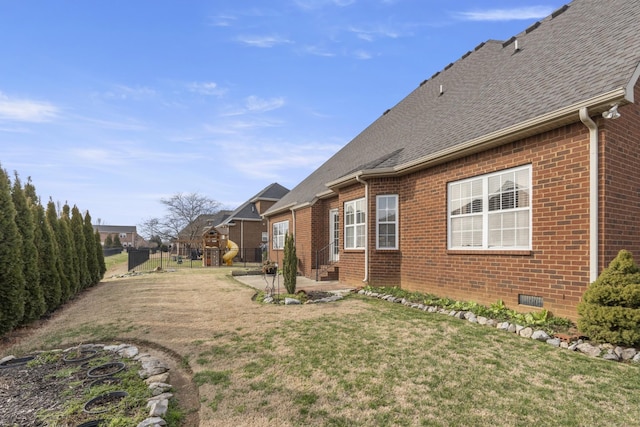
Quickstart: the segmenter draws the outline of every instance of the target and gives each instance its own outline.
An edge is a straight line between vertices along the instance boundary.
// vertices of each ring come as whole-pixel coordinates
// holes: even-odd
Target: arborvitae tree
[[[102,280],[106,271],[106,267],[103,250],[101,242],[101,237],[99,231],[96,230],[95,235],[95,241],[97,257],[99,269],[99,280]]]
[[[113,238],[111,234],[108,234],[105,239],[104,244],[104,248],[111,248],[113,245]]]
[[[97,255],[97,249],[95,243],[94,231],[91,217],[88,211],[85,214],[83,227],[84,237],[86,249],[87,269],[89,273],[90,281],[89,285],[92,286],[98,283],[101,279],[99,265]]]
[[[25,282],[21,261],[22,245],[21,238],[16,221],[16,211],[12,199],[9,179],[6,172],[0,167],[0,336],[11,330],[22,321],[24,314],[24,303]]]
[[[115,234],[113,240],[112,248],[122,248],[122,244],[120,239],[119,236],[120,235]]]
[[[60,260],[59,251],[55,235],[46,217],[44,207],[38,203],[35,207],[36,223],[36,244],[39,254],[40,283],[43,291],[47,309],[48,312],[52,312],[61,305],[62,295],[62,282],[58,265]]]
[[[40,276],[38,258],[38,254],[35,243],[35,223],[33,217],[33,213],[21,184],[17,171],[14,175],[14,184],[12,190],[12,198],[16,212],[16,224],[22,238],[21,256],[14,261],[20,264],[23,271],[23,275],[25,280],[24,309],[23,323],[27,323],[39,318],[45,313],[46,309],[43,291],[40,285]]]
[[[74,297],[80,289],[79,264],[72,231],[71,224],[70,208],[68,204],[65,204],[62,209],[62,213],[60,217],[60,224],[62,232],[62,239],[59,243],[61,244],[61,251],[66,274],[69,279],[70,285],[71,297]]]
[[[34,238],[36,247],[38,252],[38,265],[40,280],[40,286],[43,291],[46,306],[46,310],[50,312],[56,309],[60,305],[61,295],[61,282],[59,272],[57,266],[59,256],[56,240],[50,225],[46,217],[44,208],[41,204],[30,178],[28,178],[25,188],[25,194],[30,202],[35,224],[35,234]]]
[[[625,250],[621,250],[613,261],[587,289],[584,293],[582,302],[577,307],[579,316],[578,325],[581,332],[588,336],[591,340],[628,346],[635,346],[640,344],[640,269],[633,259],[632,254]]]
[[[61,282],[61,303],[68,301],[72,295],[72,288],[67,268],[65,265],[65,248],[66,236],[57,213],[57,210],[54,202],[51,199],[48,203],[46,212],[47,220],[53,232],[55,240],[57,256],[56,267],[58,271]]]
[[[84,223],[82,215],[76,205],[74,205],[71,211],[71,221],[70,223],[75,247],[78,260],[78,274],[80,286],[80,289],[85,289],[91,285],[91,275],[88,268],[88,260],[87,247],[85,239]]]
[[[289,294],[295,294],[296,289],[297,271],[297,259],[294,235],[287,233],[285,236],[283,266],[283,274],[284,286]]]

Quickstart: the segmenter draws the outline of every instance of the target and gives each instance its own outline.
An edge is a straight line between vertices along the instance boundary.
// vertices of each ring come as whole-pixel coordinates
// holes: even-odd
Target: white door
[[[339,259],[339,232],[340,228],[339,223],[339,213],[338,209],[333,209],[329,211],[329,241],[331,245],[329,249],[330,251],[329,260],[336,263]]]

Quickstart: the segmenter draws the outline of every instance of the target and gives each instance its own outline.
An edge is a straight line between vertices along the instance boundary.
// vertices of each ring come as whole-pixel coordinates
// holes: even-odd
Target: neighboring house
[[[242,204],[222,221],[215,226],[218,231],[223,230],[229,239],[237,244],[239,248],[238,256],[242,261],[255,262],[261,262],[261,253],[260,246],[268,241],[268,231],[267,222],[261,215],[290,191],[278,183],[272,183],[263,189],[254,196]]]
[[[301,274],[315,278],[315,264],[332,264],[340,282],[351,285],[394,285],[409,290],[489,304],[502,299],[507,306],[524,311],[541,306],[560,316],[577,318],[576,307],[585,289],[622,248],[640,254],[640,30],[640,4],[635,0],[575,0],[511,39],[483,43],[425,81],[398,104],[386,112],[266,212],[270,225],[271,258],[281,258],[285,232],[294,233]]]
[[[223,221],[228,217],[231,212],[230,210],[221,210],[213,214],[204,214],[200,215],[193,221],[181,230],[178,234],[177,238],[172,242],[171,253],[183,256],[192,256],[192,251],[202,251],[203,247],[203,236],[210,228]]]
[[[113,237],[118,236],[124,248],[137,248],[146,246],[147,242],[139,235],[138,235],[136,226],[99,225],[93,225],[94,232],[97,231],[100,233],[101,244],[104,245],[105,239],[110,235]]]

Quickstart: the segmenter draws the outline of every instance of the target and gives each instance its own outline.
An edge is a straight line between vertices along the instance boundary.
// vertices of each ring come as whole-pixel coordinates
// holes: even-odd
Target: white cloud
[[[131,100],[139,100],[148,99],[156,96],[156,91],[152,89],[142,86],[136,87],[132,87],[124,85],[115,85],[112,90],[105,92],[102,96],[108,99]]]
[[[268,99],[262,99],[256,96],[249,96],[246,100],[246,106],[249,111],[254,112],[264,112],[269,111],[280,108],[285,104],[284,98],[280,97]]]
[[[517,20],[540,19],[550,15],[554,9],[546,6],[532,6],[530,7],[525,7],[509,9],[493,9],[462,12],[457,13],[457,16],[465,20],[474,21],[504,21]]]
[[[356,59],[365,60],[371,59],[373,56],[372,54],[366,51],[362,50],[358,50],[354,52],[354,56]]]
[[[223,96],[227,91],[227,89],[221,88],[214,82],[195,82],[188,84],[188,90],[195,93],[206,95]]]
[[[276,35],[258,36],[251,36],[245,35],[237,37],[237,41],[250,46],[262,48],[268,48],[283,44],[289,44],[293,42],[285,38]]]
[[[356,35],[359,39],[370,42],[375,40],[379,38],[390,38],[394,39],[399,37],[399,33],[397,31],[383,27],[379,26],[374,28],[366,28],[350,27],[349,30]]]
[[[219,27],[229,27],[238,19],[234,16],[230,15],[218,15],[210,18],[211,24],[211,25]]]
[[[61,110],[49,102],[10,98],[0,91],[0,120],[26,122],[47,122],[57,118]]]
[[[336,54],[325,49],[325,48],[317,46],[305,46],[303,50],[304,53],[317,56],[326,57],[332,57],[336,56]]]

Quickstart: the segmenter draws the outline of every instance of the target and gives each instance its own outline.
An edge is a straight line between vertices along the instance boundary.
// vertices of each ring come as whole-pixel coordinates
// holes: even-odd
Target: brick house
[[[557,315],[576,319],[576,306],[586,288],[622,248],[640,255],[640,30],[640,5],[634,0],[575,0],[507,41],[486,41],[422,83],[414,91],[382,115],[266,212],[269,223],[271,259],[282,259],[283,235],[288,232],[295,236],[300,273],[311,278],[332,272],[339,281],[350,285],[399,286],[405,289],[487,304],[502,299],[507,306],[523,311],[542,306]]]
[[[243,261],[252,262],[261,262],[261,244],[268,241],[268,233],[267,222],[261,215],[290,191],[278,183],[272,183],[245,202],[232,212],[221,222],[215,225],[216,230],[222,230],[222,233],[226,235],[228,239],[236,243],[239,248],[237,258]]]
[[[103,225],[93,225],[94,232],[98,231],[100,235],[101,244],[104,245],[105,240],[109,235],[113,238],[117,235],[124,248],[139,248],[147,245],[147,243],[137,232],[136,226]]]

